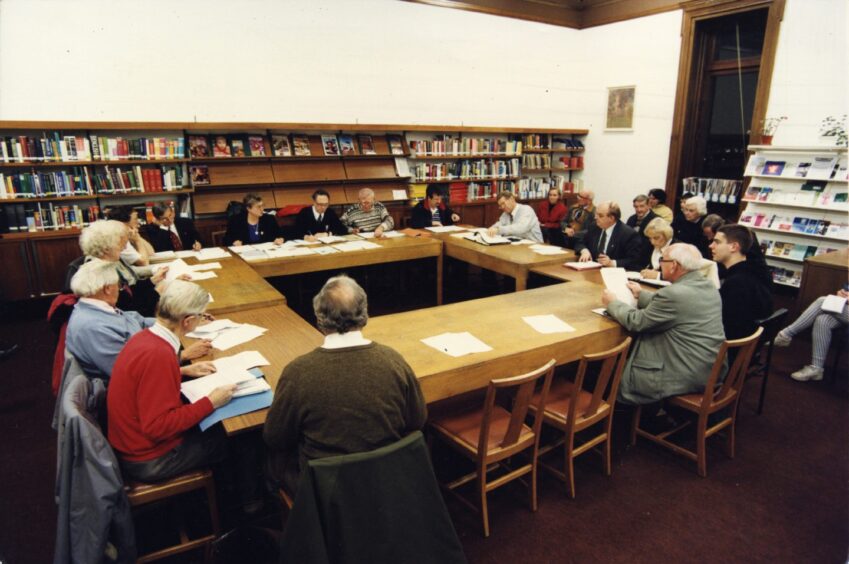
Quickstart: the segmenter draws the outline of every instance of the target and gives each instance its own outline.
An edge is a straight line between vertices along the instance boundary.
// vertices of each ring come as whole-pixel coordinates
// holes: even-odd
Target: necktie
[[[605,252],[606,245],[607,239],[607,235],[606,231],[602,231],[602,233],[601,237],[599,241],[598,250],[598,254],[601,254]]]
[[[170,230],[168,231],[174,251],[178,251],[183,250],[183,247],[181,241],[177,235],[177,234]]]
[[[323,218],[323,214],[320,214],[318,217],[317,223],[320,225],[322,224]]]

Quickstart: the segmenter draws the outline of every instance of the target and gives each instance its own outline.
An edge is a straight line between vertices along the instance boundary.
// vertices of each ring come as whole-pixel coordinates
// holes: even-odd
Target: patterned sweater
[[[348,228],[350,234],[354,228],[358,228],[360,231],[369,232],[375,231],[379,227],[383,227],[384,231],[392,230],[394,226],[394,221],[383,204],[375,202],[371,210],[367,212],[363,210],[359,203],[347,209],[340,219],[343,224]]]

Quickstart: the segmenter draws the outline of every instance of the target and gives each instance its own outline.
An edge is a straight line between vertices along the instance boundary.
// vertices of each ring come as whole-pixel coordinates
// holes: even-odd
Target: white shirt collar
[[[175,354],[179,354],[180,342],[178,338],[171,330],[160,324],[158,319],[155,324],[150,327],[150,331],[157,336],[161,338],[171,345],[174,350]]]
[[[159,224],[160,229],[177,234],[179,238],[179,233],[178,233],[174,224],[173,222],[171,225],[167,227],[161,224]]]
[[[321,215],[324,215],[316,210],[315,206],[312,206],[312,209],[315,220],[317,221]]]
[[[325,336],[324,342],[321,348],[328,349],[336,349],[343,348],[366,345],[371,344],[370,340],[364,338],[361,331],[350,331],[343,334],[335,333],[329,334]]]
[[[114,314],[118,313],[117,309],[106,302],[102,300],[94,298],[88,297],[83,297],[78,300],[95,308]]]

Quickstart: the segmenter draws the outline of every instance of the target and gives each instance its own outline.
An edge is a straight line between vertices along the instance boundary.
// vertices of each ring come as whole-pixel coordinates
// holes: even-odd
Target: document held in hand
[[[625,303],[633,307],[637,305],[637,302],[627,285],[628,281],[627,273],[624,268],[605,268],[601,270],[602,278],[607,289],[616,295],[616,299]]]

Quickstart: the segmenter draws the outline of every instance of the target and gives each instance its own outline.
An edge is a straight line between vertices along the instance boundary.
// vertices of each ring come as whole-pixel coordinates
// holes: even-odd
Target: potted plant
[[[781,122],[787,119],[786,115],[778,117],[774,117],[762,119],[761,136],[761,144],[766,145],[771,145],[773,137],[777,129]]]
[[[847,145],[846,123],[847,119],[847,113],[838,118],[831,116],[827,116],[823,121],[820,128],[820,135],[824,137],[836,137],[836,146],[841,147],[846,147]]]

